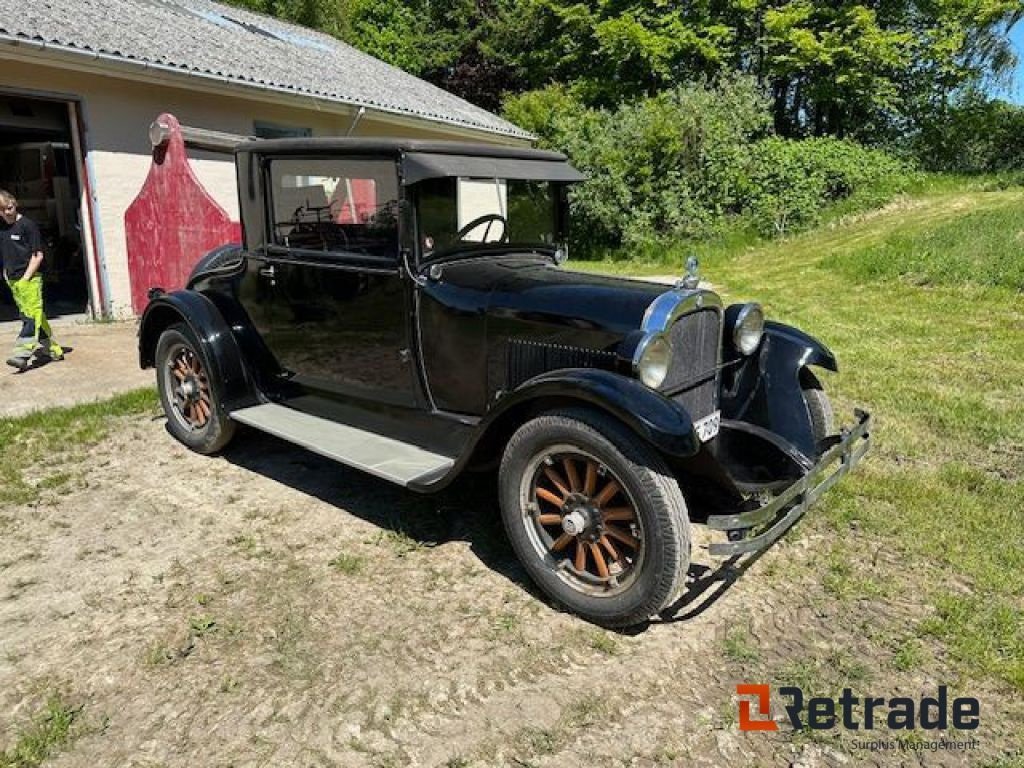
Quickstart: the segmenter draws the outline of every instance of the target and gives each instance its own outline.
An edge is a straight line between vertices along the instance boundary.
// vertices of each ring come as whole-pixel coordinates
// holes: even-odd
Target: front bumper
[[[837,443],[827,450],[815,465],[799,479],[761,507],[738,514],[708,516],[707,525],[712,529],[741,534],[755,528],[767,527],[753,535],[733,541],[713,543],[709,549],[711,555],[725,557],[739,555],[764,549],[771,545],[801,518],[806,511],[863,457],[870,447],[871,416],[858,408],[855,412],[857,419],[856,425],[841,432]]]

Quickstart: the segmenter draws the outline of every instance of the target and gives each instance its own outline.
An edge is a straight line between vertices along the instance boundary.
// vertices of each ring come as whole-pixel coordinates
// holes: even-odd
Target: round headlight
[[[763,335],[764,327],[764,316],[762,308],[757,303],[748,303],[742,307],[737,317],[733,331],[733,341],[736,348],[742,355],[751,355],[756,351]]]
[[[637,365],[637,372],[642,382],[647,386],[653,389],[660,387],[667,377],[671,356],[671,347],[664,337],[659,336],[652,339],[645,345]]]

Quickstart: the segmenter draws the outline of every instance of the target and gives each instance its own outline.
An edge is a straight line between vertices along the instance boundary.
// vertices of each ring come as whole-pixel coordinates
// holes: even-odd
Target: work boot
[[[33,353],[31,349],[17,349],[6,361],[7,364],[21,371],[26,370],[29,366]]]
[[[35,350],[35,354],[50,361],[60,361],[65,359],[64,349],[55,343],[48,348],[40,346]]]

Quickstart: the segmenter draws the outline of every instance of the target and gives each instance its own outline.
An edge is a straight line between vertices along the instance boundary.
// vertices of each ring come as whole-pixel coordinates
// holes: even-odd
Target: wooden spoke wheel
[[[168,420],[168,429],[180,442],[201,453],[212,453],[223,447],[232,437],[235,425],[219,405],[217,387],[211,376],[210,367],[190,329],[181,323],[165,329],[158,340],[155,358],[158,386],[163,407]]]
[[[607,595],[627,589],[643,560],[643,527],[634,502],[617,476],[598,459],[573,446],[560,445],[536,454],[524,479],[529,483],[523,490],[523,502],[529,513],[522,518],[527,534],[540,556],[551,561],[567,584],[586,594]]]
[[[679,484],[658,453],[627,427],[609,416],[582,408],[545,414],[523,424],[508,441],[501,463],[499,486],[502,517],[510,542],[530,576],[555,602],[597,624],[617,627],[640,623],[676,600],[683,591],[689,560],[689,521]]]
[[[205,369],[196,352],[186,344],[178,343],[171,348],[165,366],[165,370],[173,400],[174,411],[181,424],[190,430],[201,430],[207,425],[213,412],[209,380]]]

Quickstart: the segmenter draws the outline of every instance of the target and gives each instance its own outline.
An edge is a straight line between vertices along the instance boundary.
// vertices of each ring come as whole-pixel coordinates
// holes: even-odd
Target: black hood
[[[641,327],[643,316],[648,306],[660,295],[671,289],[667,285],[576,271],[555,265],[547,258],[511,256],[489,261],[486,269],[492,289],[488,301],[488,315],[495,319],[516,319],[583,331],[601,331],[619,336]]]
[[[483,413],[497,390],[508,390],[528,376],[558,367],[614,366],[624,337],[641,328],[646,310],[670,286],[587,273],[556,266],[549,255],[522,253],[475,255],[438,264],[419,291],[419,318],[426,372],[438,407],[468,413]]]

